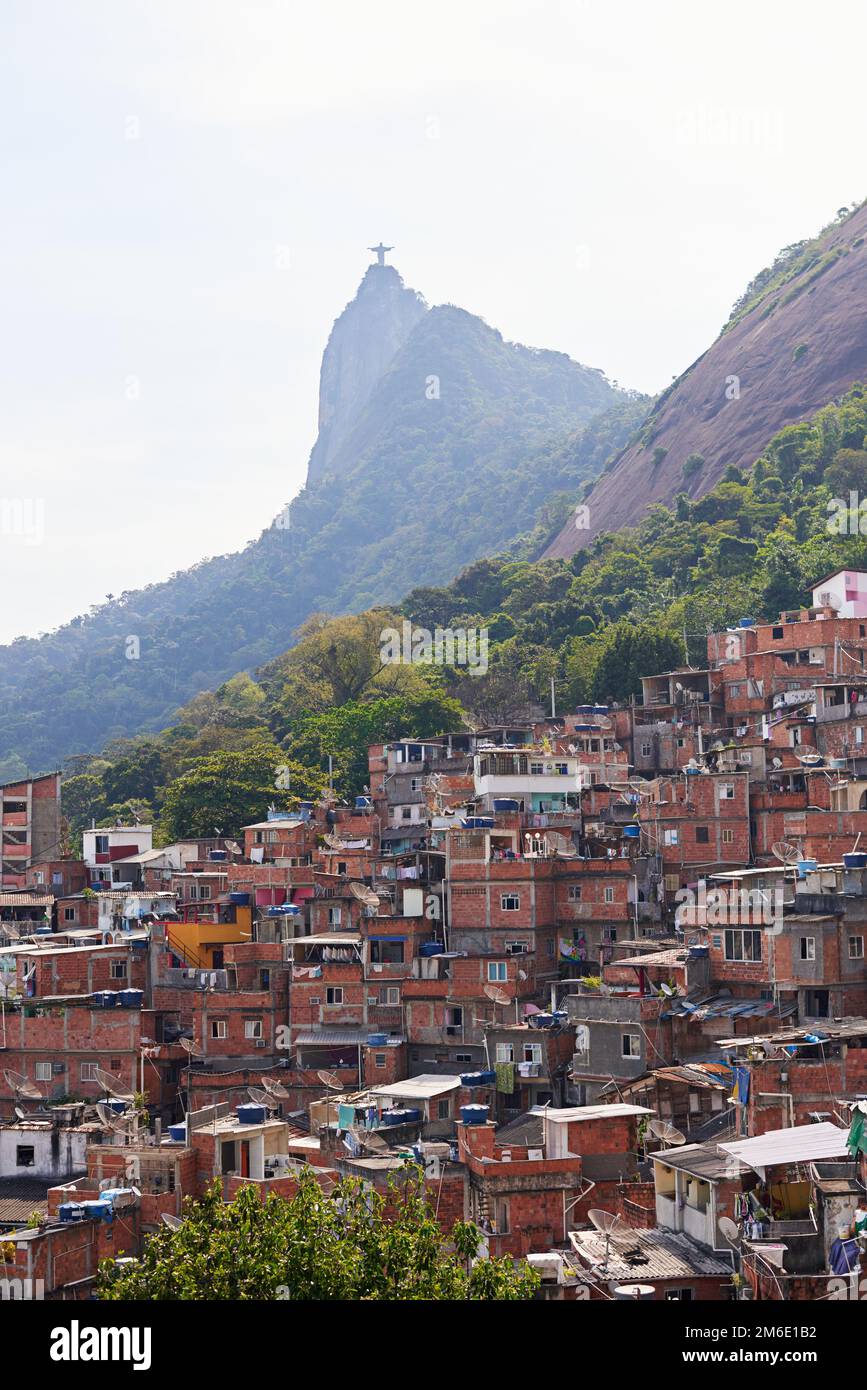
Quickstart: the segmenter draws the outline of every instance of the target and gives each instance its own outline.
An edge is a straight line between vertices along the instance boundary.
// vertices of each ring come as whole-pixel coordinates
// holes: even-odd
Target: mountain
[[[541,508],[549,518],[628,438],[646,408],[644,402],[611,386],[600,371],[579,365],[566,355],[511,344],[480,319],[450,305],[428,309],[392,268],[373,266],[332,332],[323,362],[320,437],[311,455],[309,484],[280,517],[241,552],[208,560],[143,590],[127,592],[39,639],[21,638],[0,650],[0,777],[53,766],[72,753],[99,750],[112,738],[167,727],[181,704],[240,671],[253,669],[290,647],[299,624],[313,611],[350,612],[398,599],[414,586],[446,582],[473,559],[510,546],[535,525]]]
[[[414,291],[405,287],[397,270],[392,266],[372,264],[365,273],[355,297],[336,320],[323,356],[320,377],[318,436],[309,460],[307,482],[316,483],[329,470],[334,456],[373,389],[428,308],[424,299]]]
[[[789,247],[750,284],[715,343],[662,395],[637,436],[607,469],[585,499],[589,524],[580,530],[568,522],[544,553],[546,557],[569,557],[599,534],[635,524],[653,503],[670,503],[682,491],[694,499],[709,493],[730,466],[751,468],[768,439],[784,426],[804,420],[818,408],[840,396],[867,373],[867,203],[833,223],[815,239]]]

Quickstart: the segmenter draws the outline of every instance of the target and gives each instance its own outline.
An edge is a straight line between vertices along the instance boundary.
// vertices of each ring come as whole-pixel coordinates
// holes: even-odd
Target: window
[[[695,837],[696,843],[700,843],[705,844],[709,843],[709,827],[705,826],[696,826],[695,831]]]
[[[263,1023],[261,1019],[246,1019],[244,1023],[244,1035],[246,1039],[261,1039],[263,1036]]]
[[[532,1044],[524,1044],[523,1049],[523,1061],[530,1063],[542,1063],[542,1043],[534,1043]]]
[[[35,1147],[27,1145],[16,1145],[16,1166],[21,1167],[30,1167],[35,1166]]]
[[[52,1077],[52,1066],[50,1062],[37,1062],[35,1065],[35,1079],[38,1081],[50,1081]]]
[[[440,1099],[437,1103],[437,1119],[442,1121],[450,1119],[450,1103],[448,1099]]]
[[[410,788],[413,793],[421,792],[423,789],[423,779],[420,777],[412,777],[410,783]]]
[[[747,929],[731,929],[724,932],[725,945],[725,959],[731,961],[747,961],[760,962],[762,958],[762,931]]]
[[[412,818],[412,806],[405,806],[401,808],[401,817],[403,821],[410,821]]]
[[[501,894],[501,909],[504,911],[516,911],[520,909],[520,895],[513,893]]]
[[[227,1036],[227,1021],[224,1019],[212,1019],[210,1025],[210,1035],[213,1040],[224,1040]]]
[[[652,753],[652,744],[648,742],[642,742],[640,748],[641,755],[644,757],[650,757]]]
[[[543,764],[539,762],[535,763],[531,762],[530,767],[530,773],[533,775],[543,775]]]
[[[64,907],[64,921],[69,922],[74,922],[76,919],[76,909],[73,907]]]
[[[733,784],[721,784],[719,788],[719,796],[720,800],[734,800],[735,789]]]
[[[386,1065],[386,1053],[374,1053],[374,1064],[376,1068],[384,1068]]]
[[[617,938],[617,928],[610,926],[603,926],[602,931],[602,940],[604,944],[612,944],[616,942]]]
[[[510,956],[527,954],[529,950],[529,946],[527,940],[520,940],[516,941],[505,941],[505,950]]]
[[[463,1027],[463,1008],[459,1006],[451,1006],[446,1008],[446,1020],[447,1026],[458,1028]]]
[[[668,847],[677,846],[678,842],[679,833],[677,829],[668,829],[663,832],[663,844]]]
[[[98,854],[109,854],[109,837],[106,835],[97,835],[95,838],[95,852]]]
[[[613,886],[606,886],[604,890],[604,900],[606,904],[613,904],[615,899],[615,891]]]
[[[270,969],[264,968],[259,971],[260,977],[260,987],[263,991],[270,989]]]
[[[401,964],[404,960],[404,940],[390,940],[370,938],[370,959],[372,963],[381,964]]]
[[[461,1064],[472,1064],[472,1054],[463,1052],[455,1054],[455,1062]]]
[[[326,987],[326,1005],[342,1005],[344,992],[342,987]]]
[[[854,731],[855,735],[855,743],[859,746],[863,744],[863,726],[856,726]]]
[[[576,902],[581,901],[582,895],[582,886],[579,884],[573,884],[568,886],[568,900],[571,902]]]
[[[392,1007],[396,1007],[400,1005],[400,991],[399,987],[393,987],[382,987],[379,992],[379,1002],[381,1006]]]
[[[670,1288],[666,1290],[666,1301],[692,1301],[693,1297],[693,1290],[690,1288]]]
[[[127,963],[124,961],[112,961],[110,969],[111,979],[115,980],[120,979],[125,979],[127,975]]]
[[[496,1061],[499,1063],[508,1063],[514,1061],[514,1051],[512,1043],[498,1043],[496,1046]]]
[[[802,936],[799,940],[800,952],[800,959],[803,961],[814,961],[816,957],[815,950],[815,937]]]
[[[328,920],[329,926],[338,926],[341,924],[342,916],[342,909],[338,906],[333,906],[328,908]]]
[[[82,1082],[96,1080],[96,1073],[98,1064],[94,1062],[80,1063],[80,1071],[79,1075]]]
[[[732,844],[734,837],[734,831],[730,828],[723,828],[721,839],[723,844]]]
[[[622,1056],[626,1058],[639,1058],[641,1054],[641,1045],[640,1034],[634,1033],[625,1033],[621,1035],[621,1044]]]
[[[784,635],[784,630],[782,626],[774,626],[772,629],[772,639],[777,640],[781,640]]]
[[[507,967],[505,962],[488,962],[487,969],[487,974],[488,982],[493,983],[503,982],[507,980]]]
[[[121,1059],[117,1058],[111,1058],[109,1065],[111,1072],[116,1074],[119,1073],[122,1065]]]
[[[339,861],[337,865],[337,871],[339,875],[346,875],[347,871],[347,863],[344,861]]]
[[[864,956],[864,940],[863,936],[853,936],[848,937],[848,954],[850,959],[862,959]]]

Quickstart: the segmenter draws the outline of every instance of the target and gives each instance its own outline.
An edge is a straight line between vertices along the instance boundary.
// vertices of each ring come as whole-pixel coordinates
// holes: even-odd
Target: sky
[[[655,393],[710,344],[745,285],[783,246],[816,233],[842,206],[865,197],[863,59],[867,47],[867,10],[847,0],[750,0],[710,8],[687,0],[436,0],[250,3],[226,0],[8,0],[0,9],[0,145],[4,198],[0,256],[0,642],[49,630],[106,599],[253,540],[302,486],[316,429],[319,362],[333,321],[352,297],[379,239],[395,246],[391,261],[430,304],[451,302],[482,316],[508,339],[563,351],[626,386]]]

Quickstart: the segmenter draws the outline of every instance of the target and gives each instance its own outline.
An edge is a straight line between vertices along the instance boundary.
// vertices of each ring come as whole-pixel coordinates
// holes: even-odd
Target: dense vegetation
[[[552,677],[560,710],[588,701],[627,700],[640,692],[640,676],[706,659],[706,634],[746,616],[770,618],[805,601],[813,584],[839,566],[867,568],[867,518],[833,505],[854,490],[867,500],[867,388],[858,386],[806,422],[785,428],[771,440],[748,477],[733,468],[713,491],[695,502],[682,492],[672,510],[656,506],[637,528],[601,537],[570,560],[533,561],[506,555],[474,562],[446,587],[416,587],[400,605],[403,615],[424,628],[485,626],[490,638],[489,672],[473,675],[458,667],[381,665],[380,638],[384,628],[400,621],[398,614],[379,609],[340,619],[313,618],[300,630],[296,647],[260,669],[255,680],[243,674],[188,704],[178,724],[158,736],[114,743],[103,758],[73,760],[63,796],[71,827],[131,812],[157,818],[164,838],[189,830],[235,832],[243,822],[321,788],[331,756],[336,790],[343,796],[361,791],[367,779],[367,744],[403,736],[428,737],[462,725],[507,721],[546,706]]]
[[[101,1262],[97,1297],[107,1301],[247,1301],[419,1300],[448,1301],[529,1300],[538,1288],[538,1276],[528,1265],[518,1269],[506,1258],[474,1260],[482,1238],[472,1223],[457,1222],[448,1242],[437,1223],[432,1202],[425,1196],[419,1168],[408,1166],[390,1178],[387,1199],[357,1179],[344,1179],[327,1195],[311,1172],[300,1175],[298,1194],[288,1199],[272,1193],[263,1201],[254,1185],[244,1186],[232,1202],[223,1203],[219,1182],[215,1182],[201,1201],[185,1200],[183,1222],[176,1231],[163,1226],[146,1239],[143,1254],[129,1265],[119,1266],[113,1259]]]
[[[428,312],[371,396],[341,454],[341,472],[304,490],[285,513],[243,552],[203,562],[163,583],[120,595],[41,639],[19,639],[0,651],[0,778],[49,768],[72,753],[98,751],[109,740],[170,725],[180,705],[243,670],[252,670],[288,648],[298,627],[312,612],[356,612],[378,603],[396,603],[412,584],[440,583],[480,556],[518,544],[523,533],[532,533],[524,552],[554,530],[575,491],[637,427],[647,403],[613,388],[600,373],[578,365],[562,354],[536,351],[506,342],[482,321],[452,307]]]

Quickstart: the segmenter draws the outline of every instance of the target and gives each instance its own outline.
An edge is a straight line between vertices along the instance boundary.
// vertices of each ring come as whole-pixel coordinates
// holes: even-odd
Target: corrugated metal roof
[[[648,1107],[618,1103],[595,1105],[557,1109],[547,1107],[543,1110],[547,1119],[555,1123],[566,1123],[655,1113]]]
[[[460,1076],[422,1074],[405,1080],[370,1088],[373,1094],[412,1099],[428,1099],[459,1088],[461,1084]]]
[[[773,1131],[753,1138],[720,1144],[719,1148],[739,1159],[753,1169],[763,1169],[779,1165],[848,1156],[847,1141],[848,1131],[829,1121]]]
[[[615,1233],[607,1242],[605,1235],[595,1230],[570,1232],[570,1240],[578,1258],[578,1266],[589,1267],[597,1273],[604,1269],[606,1278],[626,1283],[689,1278],[718,1275],[731,1276],[731,1262],[702,1248],[683,1234],[657,1228],[649,1229],[625,1228]]]
[[[337,1047],[345,1044],[355,1048],[359,1043],[366,1044],[372,1030],[356,1028],[323,1028],[310,1029],[298,1036],[296,1042],[301,1045],[314,1046],[332,1046]],[[376,1047],[396,1046],[405,1041],[403,1037],[390,1037],[383,1043]]]
[[[25,892],[13,892],[0,892],[0,907],[49,907],[53,905],[55,899],[49,895],[36,895]]]
[[[681,1169],[693,1175],[708,1179],[739,1176],[748,1170],[747,1166],[731,1156],[721,1154],[717,1145],[712,1143],[704,1143],[681,1146],[666,1150],[655,1151],[648,1156],[655,1162],[659,1161],[671,1168]]]

